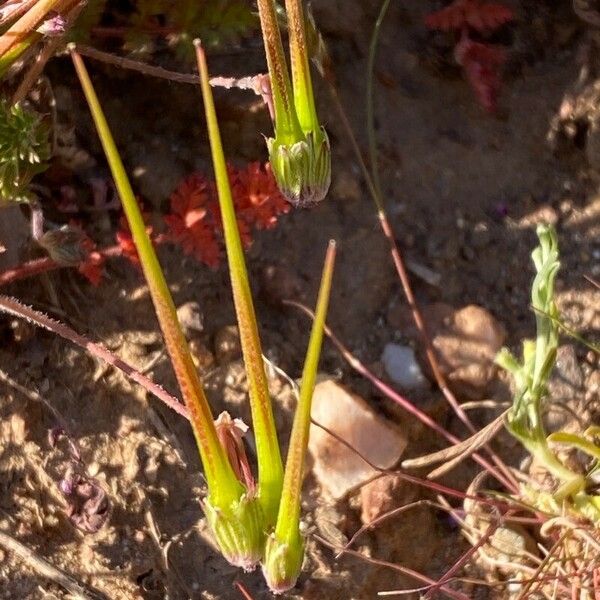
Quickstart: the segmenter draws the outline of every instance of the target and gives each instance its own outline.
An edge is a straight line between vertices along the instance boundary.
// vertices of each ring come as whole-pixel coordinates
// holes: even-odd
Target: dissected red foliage
[[[170,197],[171,213],[163,217],[168,227],[171,241],[181,246],[185,254],[193,256],[198,260],[212,267],[218,266],[220,259],[220,248],[216,235],[218,224],[214,210],[208,210],[214,194],[208,181],[201,174],[194,174],[184,180]]]
[[[167,232],[156,231],[148,224],[145,229],[156,246],[168,242],[180,246],[184,253],[211,267],[218,267],[223,255],[223,229],[215,183],[197,172],[182,181],[170,197],[170,212],[163,217]],[[78,222],[71,219],[67,232],[66,226],[46,233],[45,247],[49,255],[2,274],[0,283],[5,283],[42,272],[66,266],[73,266],[95,286],[100,284],[107,258],[124,257],[139,266],[140,262],[127,220],[121,216],[116,234],[116,245],[99,248],[86,234]],[[243,244],[247,247],[252,243],[252,233],[254,229],[269,229],[274,227],[280,215],[289,212],[291,208],[279,191],[269,165],[256,162],[241,168],[227,166],[238,225]],[[150,214],[142,212],[144,222],[148,223]],[[52,243],[52,254],[46,248]]]
[[[499,3],[484,2],[480,0],[454,0],[450,5],[427,16],[425,20],[427,27],[447,32],[454,31],[460,34],[454,53],[456,61],[461,65],[468,81],[482,106],[491,113],[495,111],[502,82],[502,67],[506,59],[506,52],[498,46],[482,41],[474,41],[469,34],[473,32],[481,35],[490,33],[514,19],[514,12],[508,7]]]
[[[489,3],[478,0],[456,0],[448,6],[426,16],[425,21],[427,27],[444,31],[460,31],[467,26],[482,33],[491,31],[513,20],[514,16],[513,11],[508,7],[499,3]]]
[[[164,218],[169,228],[169,236],[171,240],[181,246],[185,253],[212,267],[218,266],[222,253],[222,227],[218,199],[214,183],[209,181],[200,174],[196,173],[185,179],[171,196],[171,213]],[[279,191],[269,165],[264,166],[259,163],[251,163],[240,169],[229,165],[228,170],[234,205],[241,237],[245,247],[252,243],[252,229],[267,229],[275,226],[278,216],[289,211],[290,207]]]
[[[284,198],[278,188],[269,163],[263,166],[258,161],[247,165],[245,169],[237,169],[231,166],[228,168],[237,217],[246,222],[248,226],[260,229],[269,229],[275,226],[279,215],[289,212],[291,206]]]

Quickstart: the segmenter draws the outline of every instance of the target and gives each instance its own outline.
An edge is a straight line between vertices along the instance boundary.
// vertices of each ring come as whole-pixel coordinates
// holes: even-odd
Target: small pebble
[[[393,382],[408,390],[424,388],[427,382],[416,359],[414,350],[410,347],[392,343],[388,343],[385,347],[382,356],[382,360],[386,373]]]
[[[198,333],[204,331],[204,319],[203,314],[198,303],[193,301],[182,304],[177,310],[177,315],[180,323],[187,336],[192,332]]]

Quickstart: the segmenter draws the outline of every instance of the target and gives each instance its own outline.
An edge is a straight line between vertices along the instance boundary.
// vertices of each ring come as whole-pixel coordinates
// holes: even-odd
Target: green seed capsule
[[[252,571],[263,558],[265,539],[262,510],[257,499],[244,494],[239,501],[232,503],[230,507],[225,508],[212,505],[208,496],[205,500],[203,506],[204,512],[219,549],[228,562],[247,571]]]
[[[331,155],[329,141],[325,131],[322,127],[318,134],[308,133],[305,139],[291,144],[280,144],[274,137],[267,140],[271,166],[279,188],[286,199],[295,207],[305,207],[318,203],[324,199],[329,189],[331,178]]]
[[[289,590],[294,587],[301,572],[304,555],[304,541],[298,531],[298,535],[290,542],[283,541],[274,533],[267,538],[265,557],[262,567],[264,577],[271,591],[276,594],[279,594]]]

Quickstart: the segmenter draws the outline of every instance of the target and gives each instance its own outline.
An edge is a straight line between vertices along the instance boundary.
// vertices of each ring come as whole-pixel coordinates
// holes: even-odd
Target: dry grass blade
[[[427,477],[431,480],[441,476],[454,468],[461,462],[493,439],[503,426],[503,421],[506,411],[474,435],[467,439],[442,450],[423,456],[403,461],[401,466],[404,468],[418,468],[444,462],[444,464],[430,472]]]

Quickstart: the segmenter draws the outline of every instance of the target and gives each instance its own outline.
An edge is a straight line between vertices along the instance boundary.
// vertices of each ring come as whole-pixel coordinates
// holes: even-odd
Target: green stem
[[[548,442],[566,444],[578,449],[592,457],[600,461],[600,447],[588,440],[578,435],[564,432],[557,432],[548,436]]]
[[[289,40],[294,102],[299,122],[305,134],[311,132],[319,136],[320,127],[317,115],[311,78],[305,27],[305,22],[301,0],[285,0],[288,23]]]
[[[33,31],[21,41],[14,45],[1,56],[0,57],[0,78],[4,76],[12,64],[31,46],[42,38],[42,35],[34,31]]]
[[[283,477],[283,468],[271,404],[257,324],[243,251],[236,218],[213,98],[209,78],[205,55],[199,41],[195,41],[204,105],[220,207],[234,301],[240,333],[243,356],[249,384],[249,393],[258,459],[258,482],[259,498],[268,524],[274,524],[280,499]]]
[[[332,239],[328,246],[311,334],[303,371],[298,404],[295,414],[286,464],[282,496],[275,533],[277,538],[283,543],[292,543],[297,538],[301,503],[301,490],[303,478],[303,470],[309,435],[312,400],[315,384],[332,281],[336,246]]]
[[[79,55],[71,49],[71,55],[89,106],[111,170],[131,231],[175,373],[190,414],[190,418],[203,463],[211,501],[215,505],[229,505],[240,498],[243,493],[243,487],[236,477],[218,439],[211,412],[185,338],[178,321],[174,304],[156,254],[146,230],[145,224],[107,122],[83,61]]]
[[[300,531],[301,490],[302,486],[304,462],[309,438],[311,407],[331,287],[335,255],[335,241],[330,241],[326,256],[312,329],[303,371],[301,387],[291,435],[286,465],[283,489],[275,530],[267,539],[263,564],[263,572],[267,584],[273,593],[279,594],[291,589],[295,584],[301,571],[304,554],[304,541]]]
[[[292,144],[304,138],[297,116],[293,101],[293,93],[283,47],[275,8],[272,0],[257,0],[262,32],[271,84],[275,115],[275,137],[278,144]]]

